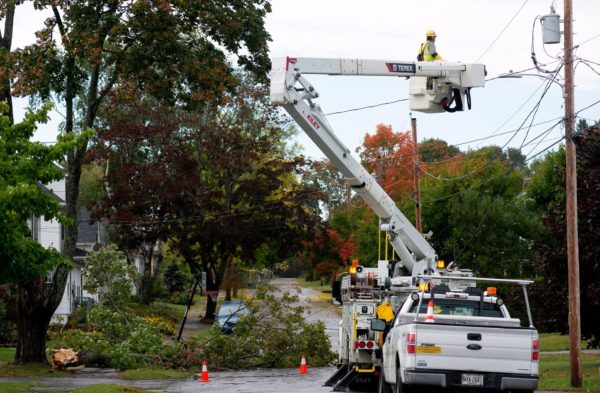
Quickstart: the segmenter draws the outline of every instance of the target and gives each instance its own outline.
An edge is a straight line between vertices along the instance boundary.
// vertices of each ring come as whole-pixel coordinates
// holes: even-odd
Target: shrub
[[[301,355],[305,355],[310,366],[326,366],[332,364],[336,356],[331,350],[331,345],[325,331],[325,325],[321,322],[306,322],[305,317],[306,307],[298,305],[298,297],[289,293],[277,293],[274,288],[265,286],[258,289],[254,298],[247,303],[252,311],[251,315],[240,318],[231,335],[222,334],[218,326],[212,328],[212,337],[206,341],[189,346],[187,350],[183,348],[175,354],[161,357],[161,361],[171,367],[196,367],[201,360],[207,360],[214,370],[233,369],[297,367]]]
[[[173,262],[169,264],[164,274],[164,283],[166,287],[168,292],[171,294],[175,292],[183,292],[185,283],[186,280],[184,274],[177,263]]]
[[[159,326],[140,317],[120,311],[114,311],[102,306],[98,306],[89,313],[88,320],[89,325],[86,331],[79,329],[69,329],[50,333],[55,348],[62,347],[69,347],[79,351],[91,351],[106,357],[110,366],[124,369],[142,366],[150,363],[161,350],[163,337]]]
[[[135,268],[128,265],[124,254],[114,245],[110,245],[95,252],[90,253],[85,259],[82,275],[84,280],[84,289],[93,294],[99,294],[100,301],[113,309],[118,309],[125,308],[130,303],[133,284],[134,280],[139,274]]]
[[[155,326],[159,329],[162,334],[167,335],[172,337],[175,336],[175,328],[174,324],[165,319],[158,317],[144,317],[145,321]]]

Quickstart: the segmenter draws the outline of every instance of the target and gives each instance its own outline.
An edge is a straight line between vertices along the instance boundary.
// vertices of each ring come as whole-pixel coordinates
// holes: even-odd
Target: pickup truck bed
[[[537,386],[537,362],[532,362],[532,340],[538,336],[535,329],[516,327],[491,327],[476,325],[465,326],[444,324],[440,321],[434,324],[419,322],[413,324],[416,335],[415,355],[407,358],[404,370],[406,384],[418,384],[435,385],[445,387],[470,385],[501,390],[512,389],[534,390]]]
[[[408,311],[416,311],[415,307],[404,305],[396,317],[393,326],[386,339],[383,352],[383,369],[386,382],[396,384],[397,375],[400,375],[402,385],[426,385],[444,387],[459,387],[472,389],[515,390],[533,391],[537,388],[538,382],[537,342],[538,336],[536,329],[532,327],[522,327],[519,320],[509,316],[505,307],[496,307],[492,299],[488,299],[487,313],[494,316],[434,314],[434,323],[424,322],[425,313],[417,315]],[[469,308],[469,300],[438,299],[437,312],[459,313]],[[455,300],[456,308],[451,306]],[[472,299],[480,305],[479,300]]]

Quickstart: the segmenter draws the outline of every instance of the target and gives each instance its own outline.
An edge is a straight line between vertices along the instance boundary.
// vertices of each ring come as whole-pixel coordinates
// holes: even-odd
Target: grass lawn
[[[582,369],[584,384],[583,388],[573,389],[570,386],[570,361],[569,354],[551,355],[544,355],[543,352],[540,356],[540,384],[539,388],[545,390],[573,390],[591,392],[596,392],[600,391],[600,378],[598,370],[600,365],[600,354],[582,354]]]
[[[37,386],[41,386],[41,384],[34,382],[0,382],[0,393],[12,393],[29,392],[32,387]]]
[[[50,366],[40,365],[14,365],[10,363],[14,360],[15,348],[0,348],[0,377],[62,377],[69,376],[69,372],[54,370]]]
[[[124,386],[105,384],[98,385],[94,385],[85,387],[62,390],[52,390],[53,392],[70,393],[143,393],[144,390],[137,388]],[[12,393],[33,392],[32,388],[42,386],[42,384],[34,382],[12,382],[10,383],[0,383],[0,393]]]
[[[562,335],[559,333],[539,333],[540,341],[540,351],[554,351],[569,350],[569,335]],[[583,349],[587,348],[587,341],[581,341],[581,348]]]

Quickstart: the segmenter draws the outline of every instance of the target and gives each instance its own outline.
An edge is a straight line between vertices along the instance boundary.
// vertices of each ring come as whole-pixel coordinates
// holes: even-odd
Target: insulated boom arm
[[[484,67],[480,64],[472,64],[429,62],[408,62],[350,59],[287,58],[273,59],[271,87],[271,100],[273,104],[282,106],[294,119],[343,175],[352,188],[362,197],[382,221],[381,229],[389,233],[390,242],[404,264],[413,275],[429,270],[434,271],[437,256],[431,246],[397,207],[391,198],[359,162],[352,157],[349,150],[335,135],[319,105],[312,101],[319,96],[313,86],[302,76],[305,74],[393,76],[434,78],[433,88],[438,89],[458,89],[463,93],[472,87],[483,86],[484,80]],[[411,85],[411,95],[420,93],[414,91]]]

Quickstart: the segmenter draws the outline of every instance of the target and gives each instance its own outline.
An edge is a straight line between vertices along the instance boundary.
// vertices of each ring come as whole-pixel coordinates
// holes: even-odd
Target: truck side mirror
[[[342,304],[341,293],[341,281],[337,280],[334,280],[332,284],[332,297],[340,304]]]
[[[386,328],[386,322],[382,319],[375,318],[371,319],[371,330],[374,331],[379,331],[381,332],[385,330]]]

